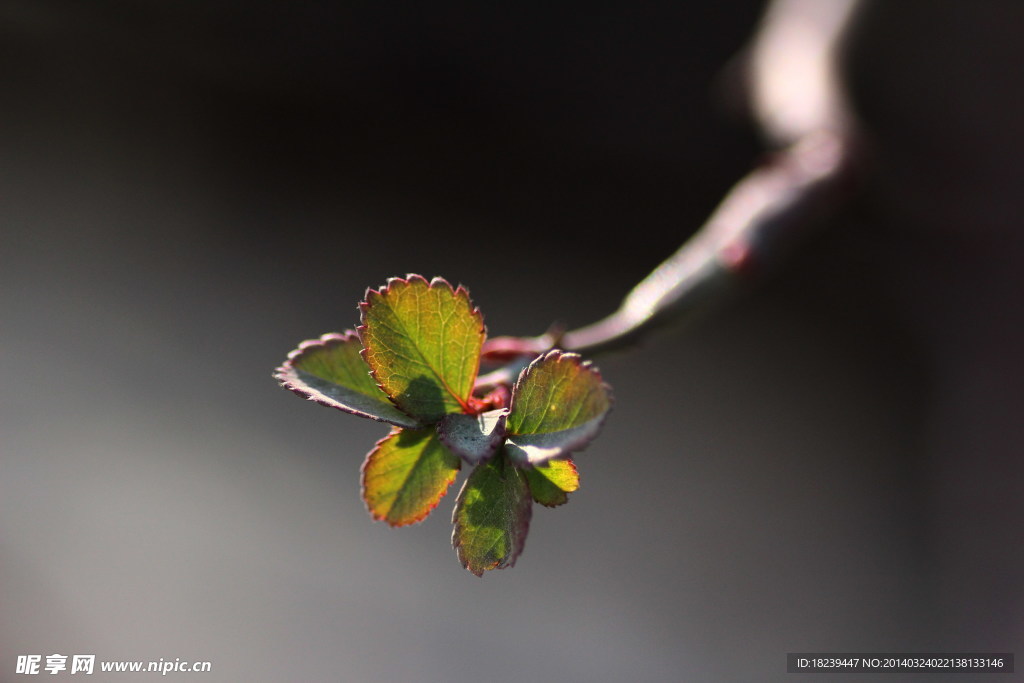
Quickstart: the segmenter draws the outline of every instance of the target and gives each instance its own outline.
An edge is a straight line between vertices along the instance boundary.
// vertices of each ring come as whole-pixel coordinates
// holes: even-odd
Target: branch
[[[555,347],[591,355],[633,345],[648,333],[670,321],[688,320],[717,306],[746,281],[775,267],[792,246],[840,204],[849,189],[852,166],[850,141],[836,132],[817,131],[778,153],[735,185],[701,229],[632,290],[615,312],[600,321],[571,331],[554,330],[533,338],[498,337],[484,344],[484,359],[509,364],[480,379],[479,388],[499,384],[527,359]]]

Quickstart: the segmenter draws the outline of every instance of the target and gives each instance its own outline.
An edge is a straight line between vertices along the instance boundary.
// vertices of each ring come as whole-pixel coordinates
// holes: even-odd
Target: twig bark
[[[587,326],[564,332],[554,331],[532,338],[501,337],[488,341],[484,349],[484,359],[509,362],[508,366],[481,378],[481,387],[504,383],[522,364],[520,359],[532,357],[556,347],[592,356],[633,344],[653,330],[669,322],[684,321],[716,306],[748,279],[774,268],[807,231],[837,207],[849,187],[853,164],[849,141],[839,134],[820,130],[777,154],[734,186],[706,223],[690,240],[632,289],[617,310],[605,318]]]
[[[631,291],[616,311],[595,323],[570,331],[553,330],[541,336],[528,338],[504,337],[492,339],[484,347],[484,359],[507,365],[479,379],[481,388],[509,382],[527,360],[555,346],[592,356],[633,344],[651,331],[671,321],[688,320],[717,306],[749,278],[775,268],[813,225],[821,225],[829,213],[839,208],[852,186],[855,167],[854,136],[835,68],[835,51],[855,4],[854,0],[777,0],[766,14],[746,61],[751,106],[766,136],[782,148],[733,187],[700,230]]]

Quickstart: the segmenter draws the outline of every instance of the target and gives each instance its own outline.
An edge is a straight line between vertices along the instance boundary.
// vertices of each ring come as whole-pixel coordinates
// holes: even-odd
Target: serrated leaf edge
[[[358,306],[361,322],[354,331],[358,336],[362,347],[360,354],[370,369],[370,373],[378,387],[397,408],[398,404],[388,393],[381,384],[376,373],[367,360],[367,350],[364,335],[366,330],[365,317],[366,310],[372,306],[371,296],[386,296],[395,284],[410,284],[415,281],[423,282],[431,289],[435,287],[446,287],[457,297],[464,297],[469,306],[471,314],[478,322],[486,344],[487,331],[482,312],[473,302],[467,289],[460,283],[457,287],[453,287],[445,278],[438,276],[433,277],[429,282],[424,276],[410,272],[405,278],[394,276],[387,279],[385,285],[376,289],[369,287],[365,291],[363,300],[359,302]],[[480,361],[480,353],[476,360],[476,368],[473,374],[474,378],[479,377]],[[461,404],[461,399],[456,398]]]
[[[482,577],[485,571],[512,568],[524,550],[532,517],[533,498],[526,475],[516,471],[517,469],[508,462],[508,469],[517,475],[522,476],[528,493],[527,504],[516,529],[516,537],[521,540],[510,555],[502,562],[496,562],[480,571],[476,571],[469,568],[469,562],[464,556],[462,544],[457,542],[461,525],[458,520],[458,512],[462,504],[472,473],[464,480],[459,492],[456,497],[452,515],[453,528],[451,542],[459,561],[463,568],[478,577]],[[489,466],[489,461],[476,466],[479,467]]]
[[[366,469],[372,455],[378,451],[384,442],[403,431],[403,428],[395,427],[389,434],[375,442],[374,446],[366,455],[360,468],[360,495],[368,512],[374,521],[381,521],[393,528],[409,526],[420,523],[428,517],[437,507],[442,499],[447,495],[461,468],[462,459],[458,457],[459,466],[452,475],[447,484],[435,500],[426,508],[422,514],[408,521],[394,523],[382,516],[375,513],[370,507],[366,499],[366,487],[365,483]]]
[[[323,406],[336,409],[349,414],[400,427],[415,428],[420,425],[419,421],[398,407],[382,389],[382,395],[401,413],[407,416],[411,423],[401,425],[381,417],[339,403],[320,399],[295,384],[300,381],[297,375],[300,371],[295,364],[297,360],[310,351],[336,344],[348,343],[355,339],[362,343],[355,331],[350,329],[340,333],[333,332],[322,334],[319,338],[304,340],[294,349],[289,352],[284,363],[275,369],[273,376],[280,386],[303,398]]]
[[[530,479],[528,475],[524,475],[526,478],[527,485],[530,489],[532,501],[547,508],[554,508],[562,506],[569,502],[569,495],[574,492],[566,491],[559,489],[566,498],[562,502],[550,504],[539,500],[533,496],[532,488],[530,485]],[[580,476],[579,471],[574,461],[570,457],[560,458],[560,459],[568,462],[579,480],[583,480]],[[520,467],[523,471],[530,470],[536,471],[535,467]]]
[[[605,382],[599,369],[589,360],[584,360],[580,354],[556,349],[552,349],[533,360],[527,367],[522,370],[513,387],[509,404],[509,415],[513,409],[517,391],[539,364],[551,359],[558,363],[565,361],[572,362],[582,369],[589,371],[596,375],[606,395],[608,402],[608,407],[600,417],[595,419],[597,423],[593,436],[585,439],[578,444],[565,449],[561,455],[551,460],[564,458],[583,450],[594,440],[603,427],[604,423],[614,406],[614,397],[610,386]],[[533,465],[515,460],[515,467],[531,467]],[[525,436],[529,434],[515,434],[508,432],[507,439],[513,439],[517,436]]]

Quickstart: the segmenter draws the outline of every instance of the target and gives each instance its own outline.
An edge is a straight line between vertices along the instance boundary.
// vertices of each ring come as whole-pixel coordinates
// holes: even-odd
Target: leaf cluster
[[[480,381],[479,374],[486,336],[483,318],[464,287],[452,287],[444,278],[390,278],[382,289],[369,289],[360,305],[361,323],[356,329],[303,342],[274,373],[281,386],[320,404],[391,425],[391,431],[369,451],[361,469],[363,498],[372,517],[397,527],[421,521],[434,509],[454,481],[464,462],[473,468],[455,499],[452,543],[463,566],[475,574],[512,566],[523,549],[534,503],[552,507],[564,504],[579,485],[579,474],[570,455],[584,448],[597,434],[611,405],[611,395],[598,370],[576,354],[553,350],[540,354],[522,369],[514,383],[495,386]]]

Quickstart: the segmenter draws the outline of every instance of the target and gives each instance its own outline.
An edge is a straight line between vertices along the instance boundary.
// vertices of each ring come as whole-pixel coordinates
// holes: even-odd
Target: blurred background
[[[330,680],[368,682],[784,680],[787,651],[1014,651],[1022,641],[1024,376],[1022,311],[1024,108],[1020,2],[859,3],[843,44],[841,74],[864,153],[864,179],[847,208],[770,279],[690,328],[653,337],[642,348],[598,359],[617,403],[600,439],[578,458],[583,488],[558,510],[536,509],[526,550],[514,569],[475,577],[461,569],[449,544],[452,491],[424,524],[395,531],[370,520],[359,497],[358,466],[384,427],[306,403],[277,387],[270,373],[301,340],[355,326],[364,289],[411,271],[467,285],[494,335],[536,335],[555,322],[581,326],[612,311],[630,287],[688,237],[765,148],[746,109],[740,57],[765,9],[762,1],[568,4],[184,2],[9,0],[0,4],[0,605],[0,680],[13,680],[18,654],[96,654],[98,660],[206,660],[216,681]]]

